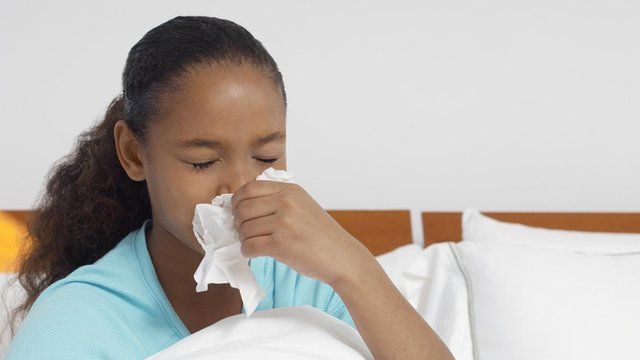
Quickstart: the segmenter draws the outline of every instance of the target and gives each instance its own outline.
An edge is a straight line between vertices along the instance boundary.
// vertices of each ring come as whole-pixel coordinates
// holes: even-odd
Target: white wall
[[[244,26],[265,44],[282,69],[289,98],[288,165],[299,181],[320,204],[330,209],[412,209],[416,242],[421,242],[419,210],[458,210],[471,205],[485,210],[640,211],[640,3],[632,0],[542,0],[518,2],[504,0],[474,1],[358,1],[180,2],[139,2],[115,0],[107,2],[66,1],[2,2],[0,14],[0,209],[30,208],[51,164],[70,150],[76,136],[102,115],[108,103],[121,89],[120,78],[128,50],[149,29],[177,15],[208,15],[231,19]]]

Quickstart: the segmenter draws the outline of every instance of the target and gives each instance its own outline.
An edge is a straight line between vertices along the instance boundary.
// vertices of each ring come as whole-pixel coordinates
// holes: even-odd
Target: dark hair
[[[18,314],[26,314],[42,291],[57,280],[65,277],[80,266],[93,263],[117,245],[124,236],[142,225],[143,221],[152,216],[146,181],[135,182],[129,178],[117,158],[113,129],[117,120],[124,119],[139,139],[144,141],[149,121],[162,112],[161,104],[166,97],[180,90],[181,80],[189,70],[203,64],[251,64],[269,76],[282,94],[286,112],[286,95],[281,74],[276,63],[259,40],[255,39],[245,28],[229,20],[203,16],[178,16],[148,31],[129,51],[122,77],[123,92],[110,102],[103,120],[81,133],[71,153],[55,163],[48,173],[44,193],[40,194],[27,228],[27,236],[20,251],[17,278],[26,292],[26,299],[13,311],[11,323],[12,335],[15,334],[14,324]]]

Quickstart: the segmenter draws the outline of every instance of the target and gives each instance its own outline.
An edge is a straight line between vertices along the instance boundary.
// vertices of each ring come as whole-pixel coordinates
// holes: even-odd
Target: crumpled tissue
[[[197,283],[196,292],[206,291],[209,283],[228,283],[233,287],[239,289],[247,317],[253,313],[266,294],[257,281],[250,269],[249,258],[242,256],[240,249],[241,245],[238,233],[234,226],[234,218],[231,212],[231,203],[232,193],[227,193],[216,196],[210,203],[196,204],[192,225],[194,233],[198,241],[206,253],[194,274],[194,279]],[[255,180],[261,180],[276,181],[294,183],[293,174],[284,170],[277,170],[271,167],[262,172]]]

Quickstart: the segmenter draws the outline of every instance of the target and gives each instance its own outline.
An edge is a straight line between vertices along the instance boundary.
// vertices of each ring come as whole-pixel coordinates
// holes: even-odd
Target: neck
[[[238,295],[239,291],[228,284],[209,284],[207,292],[196,292],[195,288],[196,284],[193,275],[202,259],[203,255],[191,249],[156,222],[152,221],[152,227],[146,231],[147,245],[157,276],[162,287],[173,306],[180,315],[180,310],[185,311],[189,309],[201,311],[208,309],[215,311],[216,307],[228,306],[232,299]],[[242,310],[238,308],[238,313]]]

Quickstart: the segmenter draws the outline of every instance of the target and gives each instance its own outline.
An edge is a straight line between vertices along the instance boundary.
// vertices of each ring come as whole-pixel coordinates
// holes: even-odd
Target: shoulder
[[[353,321],[345,305],[337,292],[329,285],[316,279],[300,274],[291,267],[271,257],[263,257],[251,258],[251,267],[252,271],[267,294],[266,301],[270,303],[265,307],[272,308],[303,305],[309,305],[330,314],[355,328]]]
[[[24,320],[9,347],[6,359],[42,359],[46,358],[75,359],[86,359],[108,357],[141,357],[145,354],[141,343],[136,343],[129,327],[109,303],[99,296],[87,284],[73,283],[48,292],[44,298],[38,298]]]
[[[94,302],[100,302],[114,308],[135,304],[149,297],[149,292],[141,276],[141,270],[135,254],[134,242],[137,231],[133,231],[125,237],[112,249],[94,263],[79,267],[65,277],[48,286],[39,296],[34,305],[43,307],[52,306],[65,301],[77,301],[90,298]]]
[[[133,245],[134,231],[128,235],[114,248],[93,264],[82,266],[63,278],[48,286],[38,297],[20,325],[16,334],[10,344],[7,359],[56,358],[66,359],[117,358],[140,358],[157,351],[178,338],[166,319],[160,306],[142,276]]]

